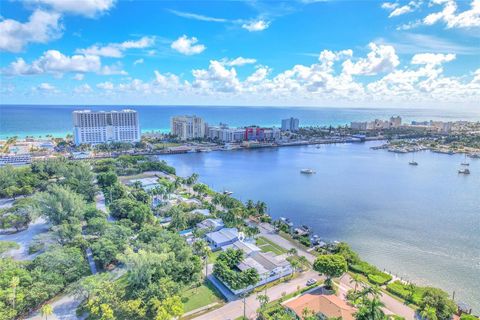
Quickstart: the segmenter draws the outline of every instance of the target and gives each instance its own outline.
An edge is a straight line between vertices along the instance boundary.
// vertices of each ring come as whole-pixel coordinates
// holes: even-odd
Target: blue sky
[[[1,103],[63,104],[150,104],[322,106],[480,108],[480,0],[342,1],[182,1],[64,0],[28,0],[24,1],[2,1],[0,9]]]

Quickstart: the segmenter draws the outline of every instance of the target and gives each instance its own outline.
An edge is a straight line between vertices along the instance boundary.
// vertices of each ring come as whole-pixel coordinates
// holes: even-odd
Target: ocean
[[[404,121],[423,120],[480,120],[480,110],[468,112],[454,110],[450,111],[427,109],[398,109],[310,108],[296,107],[292,108],[266,107],[217,107],[183,106],[62,106],[27,105],[0,105],[0,139],[15,136],[22,138],[26,136],[40,136],[51,135],[59,137],[63,137],[72,132],[72,111],[81,109],[100,110],[120,110],[128,107],[138,111],[142,132],[155,131],[169,132],[170,118],[175,115],[188,114],[195,114],[204,118],[209,124],[217,125],[221,122],[226,123],[233,127],[250,125],[254,124],[264,126],[280,126],[282,118],[295,117],[300,118],[300,126],[321,125],[330,125],[334,126],[348,124],[352,121],[363,121],[372,120],[376,118],[387,119],[394,115],[401,115]]]

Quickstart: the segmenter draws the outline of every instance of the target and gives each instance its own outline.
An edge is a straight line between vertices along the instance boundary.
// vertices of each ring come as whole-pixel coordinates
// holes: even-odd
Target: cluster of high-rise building
[[[389,129],[400,128],[402,125],[402,120],[400,116],[393,116],[388,120],[375,119],[374,121],[366,122],[368,121],[362,122],[351,122],[350,127],[351,129],[358,130],[378,130]]]
[[[98,144],[112,142],[135,142],[140,141],[141,137],[140,127],[138,113],[134,110],[127,109],[119,111],[102,111],[80,110],[73,112],[73,131],[74,141],[76,145],[85,144]],[[284,119],[281,123],[281,129],[277,128],[266,128],[258,126],[251,126],[239,128],[232,128],[225,124],[221,123],[217,126],[210,126],[200,117],[193,115],[179,115],[171,118],[170,125],[170,133],[183,141],[195,139],[200,139],[205,138],[225,143],[248,141],[274,141],[281,138],[281,131],[296,132],[299,130],[299,119],[295,118]]]
[[[181,140],[186,140],[198,138],[207,138],[216,141],[227,143],[247,141],[273,141],[279,139],[281,136],[281,131],[289,131],[294,132],[298,131],[299,125],[299,119],[293,118],[282,120],[282,129],[276,128],[265,128],[257,126],[252,126],[240,128],[230,128],[227,124],[221,123],[217,126],[210,126],[201,118],[194,115],[190,116],[184,115],[182,116],[176,116],[171,119],[171,134],[176,136]]]
[[[135,142],[140,141],[141,137],[138,114],[135,110],[126,109],[119,111],[101,111],[81,110],[73,112],[73,134],[75,145],[86,144],[98,144],[110,142]]]

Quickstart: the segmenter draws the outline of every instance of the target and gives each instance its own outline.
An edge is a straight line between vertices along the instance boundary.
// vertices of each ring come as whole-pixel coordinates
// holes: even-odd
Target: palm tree
[[[298,259],[291,259],[290,264],[293,270],[292,274],[292,278],[293,277],[297,269],[300,265],[300,261],[299,263]]]
[[[53,307],[49,304],[45,304],[41,309],[41,313],[42,317],[45,316],[45,319],[48,320],[48,316],[52,315],[53,313]]]
[[[428,305],[420,311],[420,316],[424,319],[432,320],[436,320],[438,319],[436,309],[433,307],[431,307]]]
[[[255,206],[252,200],[248,200],[246,204],[246,207],[248,210],[252,210]]]
[[[375,299],[379,299],[378,298],[380,295],[380,289],[376,286],[366,286],[360,293],[360,295],[365,303],[365,301],[367,301],[369,296],[371,296]]]
[[[354,284],[354,293],[357,293],[357,289],[358,285],[362,283],[360,276],[356,274],[355,273],[352,277],[351,281],[349,282]]]
[[[356,320],[382,320],[386,317],[382,309],[385,305],[376,297],[371,300],[367,299],[362,303],[360,308],[356,314],[355,312],[355,316]]]
[[[13,309],[15,309],[16,297],[16,292],[17,286],[18,286],[20,282],[20,278],[17,276],[13,276],[15,277],[12,277],[10,285],[11,285],[12,291],[12,305]]]
[[[266,203],[262,201],[258,201],[256,205],[256,209],[257,209],[259,215],[264,215],[266,213],[267,207]]]
[[[193,245],[193,249],[194,253],[203,259],[205,264],[205,277],[207,277],[208,271],[208,258],[211,252],[211,248],[210,248],[205,240],[197,240]]]
[[[261,294],[257,296],[257,300],[258,300],[260,304],[260,307],[262,310],[269,301],[269,297],[266,295],[261,295]]]

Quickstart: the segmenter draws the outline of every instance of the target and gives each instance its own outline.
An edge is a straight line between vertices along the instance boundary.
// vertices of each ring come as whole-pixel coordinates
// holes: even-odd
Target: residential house
[[[348,304],[346,302],[335,295],[331,295],[308,293],[293,300],[288,301],[283,304],[296,318],[300,320],[304,319],[304,310],[307,309],[320,319],[340,318],[344,320],[355,320],[354,314],[357,310]]]

